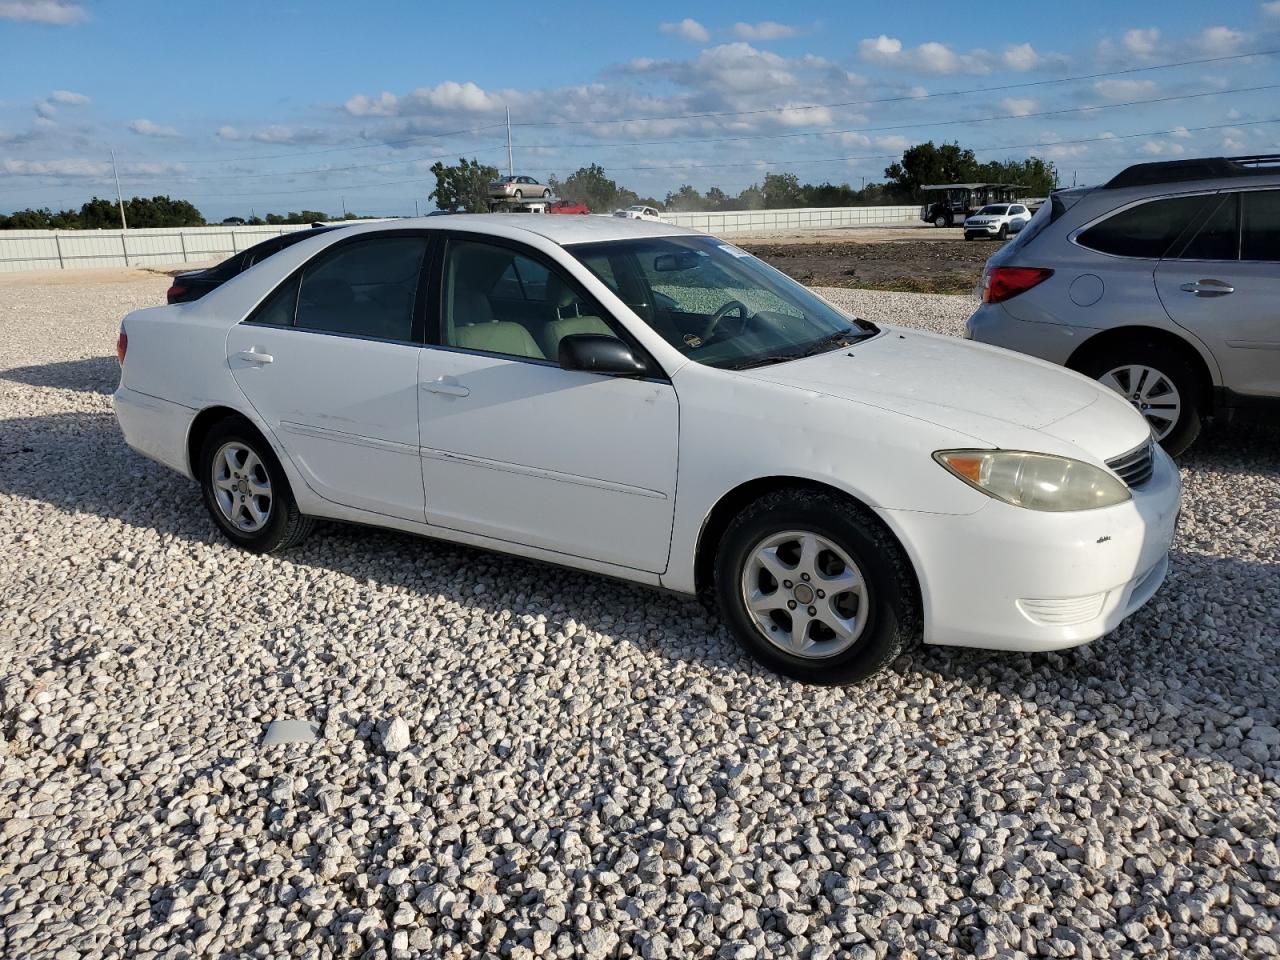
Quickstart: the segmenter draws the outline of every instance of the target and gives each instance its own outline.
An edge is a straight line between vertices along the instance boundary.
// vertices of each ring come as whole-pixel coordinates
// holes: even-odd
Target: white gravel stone
[[[925,647],[859,688],[808,688],[761,671],[698,604],[623,584],[388,532],[327,524],[296,552],[267,558],[235,550],[213,531],[193,483],[128,451],[111,417],[116,324],[127,309],[162,302],[167,277],[108,281],[0,282],[0,794],[0,955],[29,958],[230,956],[365,957],[858,957],[1276,957],[1280,923],[1280,687],[1280,431],[1245,425],[1210,430],[1182,463],[1186,500],[1167,583],[1152,603],[1110,636],[1082,649],[1032,656]],[[844,291],[823,293],[868,319],[958,334],[974,303],[968,298]],[[285,716],[324,720],[315,742],[262,748],[265,728]]]

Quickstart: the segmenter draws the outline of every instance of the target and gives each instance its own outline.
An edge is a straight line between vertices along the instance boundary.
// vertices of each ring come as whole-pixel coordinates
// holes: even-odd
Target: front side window
[[[558,361],[560,340],[569,335],[592,333],[616,336],[599,307],[555,268],[506,246],[471,240],[451,240],[448,247],[442,296],[440,341],[443,346],[496,354],[519,359]]]
[[[1078,234],[1077,241],[1080,245],[1100,252],[1119,256],[1156,259],[1162,258],[1182,233],[1194,220],[1207,203],[1215,199],[1212,195],[1194,195],[1149,201],[1124,209]]]
[[[872,324],[855,323],[802,286],[743,251],[712,237],[676,236],[575,245],[568,250],[673,347],[691,359],[714,367],[743,368],[788,360],[838,346],[877,332]]]
[[[411,340],[414,308],[427,241],[424,237],[386,237],[354,241],[323,253],[303,270],[298,298],[295,324],[298,328],[390,340]]]
[[[1240,224],[1238,213],[1239,206],[1237,194],[1229,194],[1222,198],[1180,255],[1179,260],[1235,261],[1238,257]]]
[[[1280,262],[1280,190],[1241,193],[1243,208],[1241,244],[1241,260]]]

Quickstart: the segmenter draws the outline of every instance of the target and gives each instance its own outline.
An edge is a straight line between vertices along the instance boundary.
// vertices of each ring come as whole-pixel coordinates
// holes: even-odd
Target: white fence
[[[778,209],[751,211],[736,211],[663,214],[663,219],[671,223],[696,229],[718,236],[739,233],[765,233],[782,230],[825,229],[852,226],[904,223],[918,219],[920,206],[882,206]]]
[[[103,267],[165,266],[220,260],[273,235],[310,228],[306,225],[277,225],[273,226],[221,226],[119,230],[0,230],[0,272]],[[870,206],[866,207],[812,208],[665,214],[665,221],[705,231],[717,236],[799,229],[819,229],[852,226],[903,223],[917,219],[918,206]]]

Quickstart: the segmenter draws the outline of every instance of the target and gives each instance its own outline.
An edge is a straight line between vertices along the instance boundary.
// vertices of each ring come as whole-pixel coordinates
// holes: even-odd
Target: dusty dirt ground
[[[900,236],[864,235],[824,235],[820,238],[734,238],[733,242],[807,285],[924,293],[971,294],[977,288],[984,263],[1002,245],[995,241],[964,241],[960,230],[879,231]]]

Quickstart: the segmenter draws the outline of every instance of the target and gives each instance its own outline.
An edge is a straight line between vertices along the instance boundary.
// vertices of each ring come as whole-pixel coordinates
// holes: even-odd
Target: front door
[[[326,249],[269,297],[246,321],[231,329],[227,342],[228,361],[238,385],[281,443],[286,454],[314,493],[335,503],[420,522],[425,503],[418,451],[417,391],[420,344],[415,342],[414,327],[420,275],[428,241],[420,236],[390,236],[340,242]]]
[[[1257,190],[1226,194],[1178,259],[1166,259],[1156,268],[1155,279],[1162,303],[1171,318],[1203,340],[1217,360],[1224,385],[1234,393],[1255,398],[1280,398],[1280,190]]]
[[[437,347],[424,349],[418,385],[423,472],[427,493],[427,519],[431,524],[644,571],[661,572],[666,568],[672,525],[679,426],[676,394],[670,383],[654,379],[630,379],[563,370],[556,361],[559,338],[573,333],[623,334],[569,277],[530,249],[466,239],[452,239],[445,255]]]

